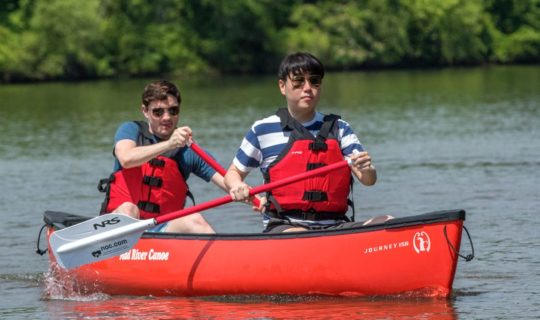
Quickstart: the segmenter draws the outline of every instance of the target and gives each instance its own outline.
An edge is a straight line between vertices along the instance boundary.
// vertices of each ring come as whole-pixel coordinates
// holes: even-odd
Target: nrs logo
[[[104,228],[109,225],[113,225],[119,223],[120,223],[120,221],[119,217],[114,217],[114,218],[102,221],[101,223],[97,223],[93,224],[94,231],[95,230],[97,230],[99,228]]]
[[[429,252],[430,250],[431,244],[430,239],[427,233],[423,231],[422,232],[418,232],[414,235],[413,242],[413,247],[417,254],[419,254],[422,252]]]

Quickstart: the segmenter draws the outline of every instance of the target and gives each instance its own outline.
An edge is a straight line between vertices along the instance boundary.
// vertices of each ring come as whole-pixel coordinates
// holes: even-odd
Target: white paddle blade
[[[154,219],[144,220],[138,220],[125,215],[115,214],[107,214],[83,222],[67,228],[56,231],[51,234],[49,241],[51,249],[59,265],[67,269],[74,268],[86,264],[107,259],[108,258],[119,255],[131,249],[138,241],[144,231],[149,228],[155,225]]]

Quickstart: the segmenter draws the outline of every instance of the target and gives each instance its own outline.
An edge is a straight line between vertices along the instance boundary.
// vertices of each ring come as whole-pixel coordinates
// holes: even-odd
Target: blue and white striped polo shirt
[[[244,138],[233,162],[238,169],[245,173],[249,172],[253,169],[258,167],[264,172],[267,168],[277,157],[286,145],[291,133],[290,131],[283,132],[281,125],[280,118],[275,114],[261,120],[255,122]],[[341,142],[342,155],[346,156],[352,154],[354,150],[362,151],[364,150],[360,142],[348,123],[340,119],[338,120],[339,130],[338,140]],[[301,124],[312,133],[315,137],[323,124],[324,114],[316,112],[315,117],[311,121]]]

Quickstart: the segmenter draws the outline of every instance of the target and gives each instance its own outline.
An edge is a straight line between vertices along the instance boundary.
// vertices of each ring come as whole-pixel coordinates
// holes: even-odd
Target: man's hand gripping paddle
[[[190,147],[194,152],[198,155],[209,165],[220,174],[224,177],[227,171],[215,160],[211,157],[200,147],[194,142],[191,142]],[[254,206],[258,208],[260,206],[260,202],[258,198],[253,198],[252,202]]]

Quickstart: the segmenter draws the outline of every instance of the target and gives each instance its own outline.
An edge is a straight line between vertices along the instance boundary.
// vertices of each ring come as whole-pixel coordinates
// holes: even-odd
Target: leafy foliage
[[[0,5],[0,81],[97,78],[106,77],[209,73],[249,73],[274,71],[284,54],[295,51],[309,51],[320,57],[327,67],[336,70],[387,67],[465,65],[489,63],[540,62],[540,0],[361,0],[353,1],[337,0],[285,1],[263,0],[201,0],[197,1],[183,0],[3,0]]]

